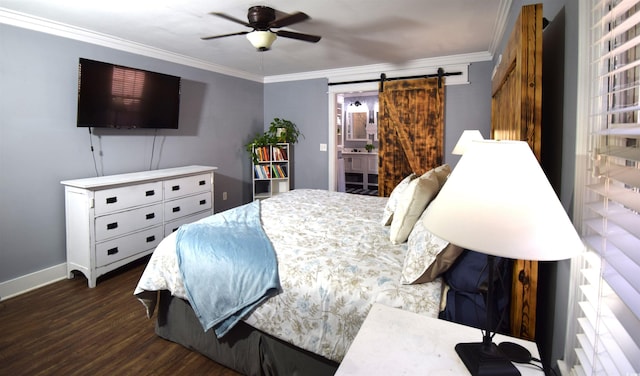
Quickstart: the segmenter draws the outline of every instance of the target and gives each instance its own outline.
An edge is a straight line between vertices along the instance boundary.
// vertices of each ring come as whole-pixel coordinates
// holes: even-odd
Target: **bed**
[[[418,177],[412,174],[399,183],[388,198],[356,195],[322,190],[298,189],[245,205],[252,208],[258,207],[261,226],[276,254],[280,285],[278,291],[256,305],[222,336],[216,336],[215,326],[205,331],[200,313],[195,313],[178,264],[177,243],[183,244],[182,229],[164,239],[153,253],[134,292],[146,307],[149,316],[157,315],[156,333],[161,337],[193,349],[226,366],[246,375],[326,375],[334,373],[373,303],[379,303],[437,318],[444,306],[442,276],[465,251],[430,234],[422,224],[421,217],[425,207],[435,196],[451,170],[445,164]],[[228,215],[235,209],[212,216]],[[473,275],[473,283],[478,283],[478,277]]]

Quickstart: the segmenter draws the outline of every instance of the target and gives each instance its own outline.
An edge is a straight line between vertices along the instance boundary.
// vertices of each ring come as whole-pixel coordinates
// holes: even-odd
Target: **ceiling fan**
[[[298,12],[276,19],[276,11],[272,8],[264,6],[253,6],[248,9],[247,18],[248,22],[243,21],[223,13],[215,12],[209,14],[252,28],[252,31],[244,31],[221,35],[205,37],[200,39],[208,40],[237,35],[247,35],[247,38],[258,51],[267,51],[278,36],[288,38],[314,43],[318,42],[322,37],[318,36],[283,30],[272,31],[271,28],[280,28],[284,27],[307,20],[309,16],[302,12]]]

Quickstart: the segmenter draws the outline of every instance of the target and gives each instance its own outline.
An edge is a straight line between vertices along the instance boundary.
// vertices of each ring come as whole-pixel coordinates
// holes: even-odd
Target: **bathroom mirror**
[[[352,141],[368,141],[367,135],[368,111],[362,112],[349,112],[347,115],[347,128],[346,139]]]

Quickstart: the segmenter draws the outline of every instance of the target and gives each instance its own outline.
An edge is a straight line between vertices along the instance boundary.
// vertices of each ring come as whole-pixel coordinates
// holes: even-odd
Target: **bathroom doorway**
[[[335,190],[349,193],[378,196],[378,130],[377,132],[379,106],[377,90],[360,91],[340,92],[334,94],[333,102],[335,106],[331,117],[335,122],[333,126],[335,146],[331,152],[333,161],[333,173],[329,168],[330,174],[334,174]]]

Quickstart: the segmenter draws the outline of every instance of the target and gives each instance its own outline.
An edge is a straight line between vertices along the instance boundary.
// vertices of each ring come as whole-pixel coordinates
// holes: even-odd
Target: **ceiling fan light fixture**
[[[246,35],[247,38],[254,47],[259,51],[266,51],[270,49],[272,44],[277,38],[276,34],[270,31],[264,31],[254,30]]]

